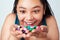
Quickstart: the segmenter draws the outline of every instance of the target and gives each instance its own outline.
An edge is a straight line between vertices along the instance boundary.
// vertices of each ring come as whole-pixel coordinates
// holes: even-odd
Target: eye
[[[20,10],[20,14],[21,13],[23,14],[27,12],[24,10]]]
[[[37,13],[41,12],[39,11],[41,10],[35,10],[32,12]]]

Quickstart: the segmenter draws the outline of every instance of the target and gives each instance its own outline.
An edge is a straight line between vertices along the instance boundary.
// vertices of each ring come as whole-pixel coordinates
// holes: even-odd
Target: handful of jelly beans
[[[35,28],[41,29],[40,26],[35,26],[37,25],[33,26],[27,25],[29,26],[19,26],[16,28],[16,30],[20,30],[24,33],[26,34],[26,29],[30,31],[28,32],[32,32],[32,30],[37,29]],[[24,29],[22,29],[22,27],[26,28]],[[45,28],[45,30],[46,30],[46,29]]]

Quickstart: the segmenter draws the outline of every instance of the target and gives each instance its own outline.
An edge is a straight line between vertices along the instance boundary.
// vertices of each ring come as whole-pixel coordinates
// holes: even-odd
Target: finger
[[[17,36],[18,38],[20,38],[18,37],[23,38],[21,37],[26,38],[26,34],[22,33],[22,34]]]
[[[23,34],[16,36],[19,38],[23,38],[21,37],[26,38],[26,34],[22,33]]]
[[[20,28],[20,31],[25,34],[26,34],[30,31],[28,30],[27,29],[23,27],[24,28]]]
[[[44,32],[48,32],[48,30],[47,26],[43,25],[39,26],[41,27],[41,31]]]
[[[25,38],[26,36],[27,35],[23,33],[22,36],[23,37]]]
[[[15,29],[14,25],[11,25],[10,30],[10,31],[14,31]]]
[[[34,34],[36,30],[35,29],[33,30],[32,31],[27,33],[26,37],[30,37]]]
[[[14,29],[20,31],[20,27],[22,26],[16,25],[15,24],[16,29]]]
[[[29,33],[29,29],[28,31],[26,28],[24,28],[25,32],[25,34]]]
[[[23,31],[16,31],[16,34],[20,34],[21,36],[22,32]]]
[[[22,35],[22,32],[20,31],[11,31],[11,34],[14,36]]]
[[[15,37],[20,38],[21,38],[25,35],[20,34],[22,35],[18,35]]]
[[[31,34],[31,32],[27,34],[26,37],[31,37],[32,32]]]
[[[14,37],[15,35],[15,26],[13,25],[12,24],[10,28],[10,32]]]
[[[46,37],[46,32],[44,32],[42,28],[46,28],[44,27],[48,28],[45,26],[40,26],[42,27],[39,26],[35,29],[31,31],[33,32],[29,32],[27,35],[27,37],[33,36],[38,37]]]
[[[17,38],[21,38],[26,36],[21,32],[23,31],[17,31],[18,33],[16,35]]]
[[[32,33],[36,32],[36,29],[34,29],[33,28]]]
[[[29,31],[25,28],[22,26],[19,27],[19,31],[20,31],[25,34],[27,34]]]
[[[20,27],[19,25],[15,24],[13,25],[15,28]]]
[[[36,29],[31,30],[33,31],[27,33],[26,37],[29,37],[35,35],[36,31],[37,33]]]
[[[10,31],[15,31],[18,26],[19,28],[19,26],[15,24],[10,27]]]
[[[42,32],[46,32],[47,30],[47,26],[43,25],[39,26],[36,28],[36,31]]]

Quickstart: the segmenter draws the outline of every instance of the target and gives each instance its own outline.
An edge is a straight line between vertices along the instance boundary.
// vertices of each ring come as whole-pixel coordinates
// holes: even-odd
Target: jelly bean
[[[27,26],[28,31],[31,27],[29,26]]]
[[[34,28],[30,28],[29,31],[31,32],[33,29]]]
[[[23,30],[23,28],[20,28],[20,30]]]
[[[22,30],[23,33],[25,33],[25,30]]]
[[[16,28],[16,30],[20,30],[20,28]]]
[[[16,29],[16,30],[20,30],[20,26],[19,25]]]
[[[34,26],[34,28],[35,30],[37,26]]]

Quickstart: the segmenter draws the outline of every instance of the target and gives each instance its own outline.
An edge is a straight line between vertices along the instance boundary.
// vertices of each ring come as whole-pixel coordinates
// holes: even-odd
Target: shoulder
[[[58,29],[57,22],[54,16],[49,16],[51,17],[46,18],[46,22],[48,27],[48,36],[49,38],[54,40],[58,40],[59,36],[58,38],[59,34]]]
[[[15,23],[16,15],[13,13],[11,13],[7,15],[3,25],[2,29],[9,29],[11,26],[12,25]]]
[[[58,29],[57,22],[54,16],[50,16],[52,17],[46,18],[47,27],[48,26],[49,28],[53,28]]]
[[[54,19],[55,21],[55,17],[53,16],[48,17],[46,18],[47,20]]]
[[[15,22],[16,14],[12,13],[11,13],[7,15],[5,21],[6,22],[8,22],[11,23],[9,22],[14,23]]]
[[[5,40],[6,38],[7,40],[10,34],[10,29],[15,22],[16,15],[13,13],[11,13],[7,15],[3,25],[2,28],[1,32],[2,38],[3,39]]]
[[[52,23],[56,24],[57,22],[55,17],[53,16],[49,16],[51,17],[46,18],[46,22],[52,24],[50,23],[54,24]]]
[[[7,14],[6,19],[11,19],[11,20],[16,18],[16,14],[12,13],[8,14],[8,16]]]

